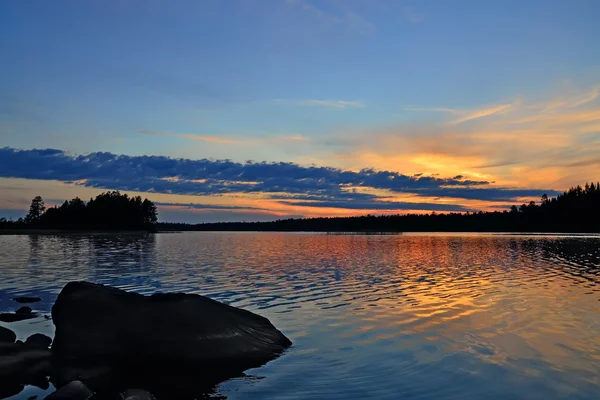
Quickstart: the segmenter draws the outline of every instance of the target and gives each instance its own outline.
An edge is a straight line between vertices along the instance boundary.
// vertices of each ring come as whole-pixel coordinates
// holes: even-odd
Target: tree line
[[[131,197],[118,191],[109,191],[100,194],[87,202],[77,198],[66,201],[60,206],[56,206],[46,209],[44,201],[40,196],[35,197],[31,203],[29,211],[25,218],[20,218],[15,221],[0,218],[0,229],[47,229],[70,230],[154,230],[158,219],[157,209],[153,202],[147,199],[143,199],[139,196]]]
[[[600,232],[600,183],[573,187],[553,199],[544,194],[539,203],[533,202],[511,207],[510,211],[453,213],[441,214],[437,213],[375,216],[315,218],[286,219],[269,222],[248,222],[189,224],[177,224],[161,223],[157,226],[159,230],[226,231],[303,231],[326,232],[408,232],[447,231],[528,232]]]

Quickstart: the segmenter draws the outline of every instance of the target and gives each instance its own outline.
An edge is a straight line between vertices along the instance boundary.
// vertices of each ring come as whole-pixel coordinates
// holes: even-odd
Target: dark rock
[[[50,383],[47,378],[47,377],[39,375],[38,376],[28,377],[26,381],[25,382],[29,385],[34,386],[40,389],[45,390],[49,389],[50,385]]]
[[[4,399],[12,397],[21,393],[24,389],[24,385],[12,382],[7,382],[0,379],[0,399]]]
[[[27,368],[44,361],[49,361],[51,357],[51,352],[47,350],[35,350],[23,350],[8,354],[3,355],[0,359],[0,376],[25,376]]]
[[[52,363],[48,360],[44,360],[36,363],[32,365],[27,368],[26,375],[30,377],[45,377],[49,376],[52,372]]]
[[[17,353],[18,354],[5,355],[0,358],[0,377],[4,377],[0,380],[6,379],[6,377],[17,376],[21,376],[24,372],[26,365],[26,361],[24,357]]]
[[[16,314],[25,314],[27,315],[32,314],[32,310],[31,308],[27,306],[22,306],[24,307],[20,307],[16,312]]]
[[[91,362],[122,367],[133,364],[143,368],[154,369],[159,366],[166,370],[176,367],[186,369],[190,366],[212,370],[221,368],[238,372],[248,368],[259,366],[274,358],[291,345],[290,341],[265,318],[248,311],[229,306],[199,295],[183,294],[160,294],[145,296],[106,286],[83,282],[71,282],[63,288],[52,309],[52,316],[56,329],[52,351],[64,363]]]
[[[0,326],[0,343],[14,343],[16,339],[16,334],[11,330],[7,328]]]
[[[128,390],[124,392],[121,396],[122,400],[153,400],[155,399],[150,392],[147,391],[142,389],[128,389]]]
[[[93,393],[87,386],[80,381],[73,381],[60,388],[55,392],[46,397],[46,400],[86,400],[92,397]]]
[[[0,321],[9,323],[35,318],[36,314],[32,313],[28,314],[22,313],[23,314],[11,313],[0,313]]]
[[[91,389],[95,391],[109,388],[113,386],[112,382],[119,379],[109,366],[76,366],[72,365],[68,366],[58,364],[53,366],[52,372],[50,378],[56,387],[60,387],[74,380],[79,380],[83,382]]]
[[[47,336],[42,334],[36,333],[27,338],[25,342],[25,345],[30,348],[47,349],[48,349],[52,342],[51,338]]]
[[[27,398],[29,399],[26,400],[33,400],[37,399],[38,396],[37,395],[33,395]]]
[[[21,340],[17,340],[15,343],[19,345],[24,345],[24,342]]]
[[[5,343],[0,342],[0,356],[13,354],[21,351],[22,349],[22,345],[17,343],[13,343],[3,342]]]
[[[20,297],[17,297],[13,299],[15,302],[20,303],[32,303],[41,301],[41,298],[37,297],[33,297],[24,296]]]

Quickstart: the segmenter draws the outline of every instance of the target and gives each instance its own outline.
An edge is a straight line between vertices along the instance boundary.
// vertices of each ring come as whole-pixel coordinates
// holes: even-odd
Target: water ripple
[[[600,398],[600,240],[596,238],[474,235],[331,236],[313,234],[187,233],[183,234],[88,236],[0,236],[0,310],[14,310],[13,296],[32,294],[44,299],[35,306],[42,312],[48,312],[62,286],[70,280],[89,280],[147,294],[163,290],[196,293],[263,314],[292,339],[295,345],[286,355],[242,377],[222,384],[218,392],[230,398],[319,399],[323,398],[440,399],[484,398],[489,399],[583,399]],[[28,323],[16,327],[22,337],[34,328]]]

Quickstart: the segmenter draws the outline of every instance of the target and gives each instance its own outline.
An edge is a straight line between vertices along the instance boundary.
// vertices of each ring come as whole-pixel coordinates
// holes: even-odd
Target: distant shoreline
[[[158,233],[147,230],[84,230],[86,229],[78,230],[42,229],[4,229],[0,231],[0,235],[82,235],[80,234],[88,235],[108,235],[112,234],[131,235]]]

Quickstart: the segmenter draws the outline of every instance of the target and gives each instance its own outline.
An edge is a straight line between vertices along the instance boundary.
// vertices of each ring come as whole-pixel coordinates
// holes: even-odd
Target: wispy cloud
[[[555,188],[563,188],[589,180],[597,180],[600,175],[600,166],[596,155],[600,153],[600,87],[596,85],[578,92],[568,91],[564,94],[544,101],[520,99],[514,102],[471,109],[404,107],[405,110],[442,113],[440,120],[409,124],[402,124],[377,130],[345,132],[336,139],[341,145],[333,156],[341,166],[371,165],[380,168],[394,167],[406,171],[435,173],[460,174],[476,179],[483,179],[503,185],[517,185],[527,187],[542,185]]]
[[[237,134],[235,139],[228,137],[205,135],[190,133],[159,132],[150,130],[138,130],[138,133],[151,136],[177,138],[181,139],[206,142],[211,143],[235,145],[256,145],[275,144],[284,145],[287,143],[306,143],[311,142],[311,138],[298,134],[284,134],[264,136],[252,136],[241,134]]]
[[[232,139],[223,138],[212,136],[184,133],[178,134],[178,137],[185,139],[202,141],[211,143],[232,144],[239,144],[240,142],[236,140]]]
[[[283,104],[289,104],[301,106],[318,107],[322,107],[335,109],[356,108],[365,108],[366,104],[362,102],[358,101],[340,100],[331,100],[309,99],[302,100],[286,99],[273,99],[272,101],[276,103]]]
[[[480,118],[495,115],[504,114],[510,111],[513,106],[512,104],[503,104],[497,106],[485,107],[477,109],[458,109],[439,107],[413,107],[409,106],[402,108],[407,111],[415,111],[438,112],[448,113],[459,116],[459,117],[447,123],[450,124],[458,124]]]
[[[365,106],[363,103],[355,101],[333,100],[307,100],[301,103],[304,105],[311,106],[318,106],[330,108],[364,108]]]
[[[375,31],[375,26],[361,15],[347,7],[346,2],[336,2],[331,4],[330,10],[326,11],[322,8],[316,6],[308,0],[286,0],[286,4],[296,8],[310,15],[316,19],[321,21],[334,27],[338,26],[342,26],[354,32],[364,35],[369,35]]]
[[[238,144],[241,142],[238,140],[214,136],[203,135],[190,133],[181,133],[163,132],[159,132],[148,130],[138,130],[138,133],[151,136],[168,137],[184,139],[189,140],[202,141],[211,143],[228,144]]]
[[[600,86],[595,86],[590,90],[584,93],[579,93],[569,96],[564,95],[545,103],[540,105],[534,106],[531,108],[541,108],[541,113],[546,113],[554,111],[558,109],[565,108],[576,108],[586,104],[592,102],[597,99],[600,95]]]
[[[145,134],[143,135],[156,136],[163,136],[160,133],[148,130],[138,130],[138,133]]]
[[[463,122],[470,121],[476,119],[493,115],[502,114],[507,113],[512,107],[511,103],[498,106],[480,109],[469,112],[459,118],[454,120],[449,123],[454,124],[458,124]]]

